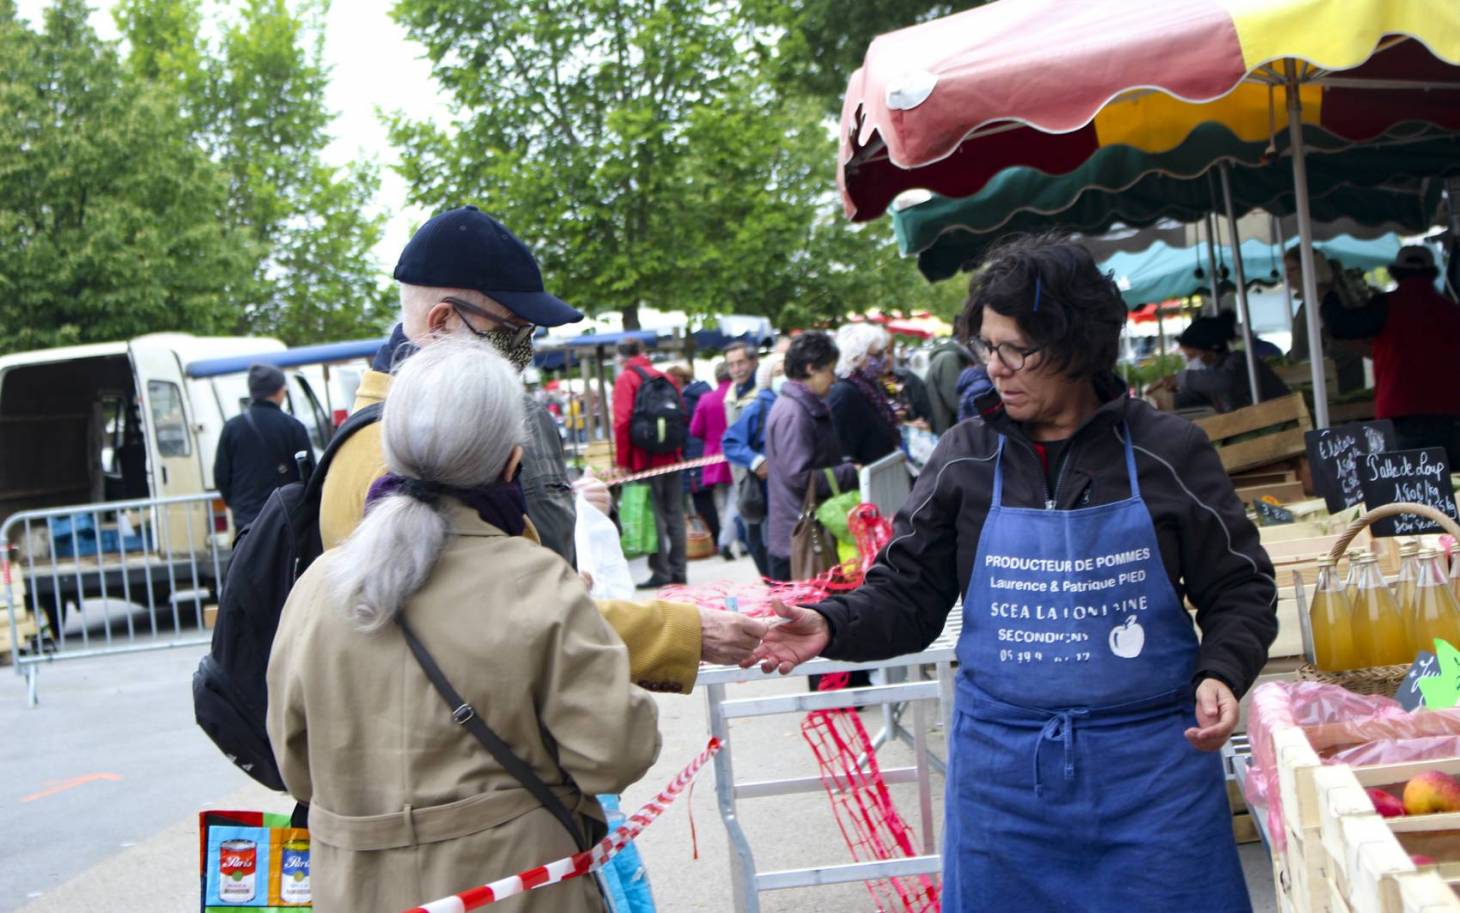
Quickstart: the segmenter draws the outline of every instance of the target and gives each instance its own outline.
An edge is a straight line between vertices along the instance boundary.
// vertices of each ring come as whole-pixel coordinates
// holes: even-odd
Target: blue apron
[[[1015,909],[1035,911],[1248,913],[1251,909],[1235,845],[1220,755],[1198,751],[1184,739],[1184,730],[1194,724],[1193,678],[1198,646],[1192,623],[1166,575],[1152,520],[1141,498],[1128,427],[1124,447],[1131,497],[1119,502],[1069,511],[1003,507],[1002,439],[996,459],[993,494],[965,599],[965,624],[957,651],[960,664],[947,785],[943,898],[943,913],[991,913]]]

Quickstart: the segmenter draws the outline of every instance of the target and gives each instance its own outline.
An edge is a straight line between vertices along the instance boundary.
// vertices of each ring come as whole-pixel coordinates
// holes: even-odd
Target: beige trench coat
[[[341,553],[333,549],[315,562],[296,584],[284,609],[270,660],[268,730],[286,784],[297,799],[310,804],[313,893],[316,913],[393,913],[569,855],[577,849],[567,831],[462,728],[456,725],[394,624],[369,635],[354,629],[330,591],[329,576]],[[658,755],[657,711],[650,694],[630,684],[627,652],[591,601],[575,573],[556,554],[526,539],[507,536],[458,503],[448,502],[453,532],[426,585],[408,602],[403,614],[452,684],[498,734],[578,813],[603,820],[593,794],[618,792],[645,774]],[[493,906],[502,913],[564,913],[602,909],[591,879],[576,879]],[[586,796],[564,783],[559,763]]]

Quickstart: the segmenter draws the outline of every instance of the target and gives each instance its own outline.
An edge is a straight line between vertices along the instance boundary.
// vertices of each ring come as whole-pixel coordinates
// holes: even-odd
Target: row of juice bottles
[[[1341,581],[1334,561],[1326,557],[1319,560],[1316,588],[1308,611],[1317,668],[1328,671],[1397,664],[1410,664],[1420,650],[1433,651],[1437,637],[1460,647],[1460,554],[1447,575],[1441,552],[1411,543],[1400,547],[1400,569],[1392,588],[1379,569],[1377,556],[1366,552],[1350,552],[1347,578]]]

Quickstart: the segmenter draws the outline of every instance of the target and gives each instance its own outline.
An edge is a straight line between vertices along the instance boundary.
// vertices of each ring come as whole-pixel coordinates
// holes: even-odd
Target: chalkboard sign
[[[1364,502],[1358,464],[1359,459],[1366,455],[1395,450],[1395,430],[1391,420],[1347,424],[1305,433],[1305,440],[1314,490],[1325,499],[1330,514]]]
[[[1358,466],[1366,508],[1370,510],[1389,503],[1406,502],[1426,504],[1444,512],[1453,519],[1458,519],[1456,502],[1450,483],[1450,471],[1443,447],[1370,454],[1360,458]],[[1408,536],[1442,531],[1440,527],[1425,517],[1407,514],[1382,520],[1369,527],[1374,536]]]
[[[1397,691],[1395,698],[1405,710],[1413,711],[1424,705],[1424,697],[1420,687],[1420,679],[1436,676],[1440,673],[1435,654],[1421,650]]]

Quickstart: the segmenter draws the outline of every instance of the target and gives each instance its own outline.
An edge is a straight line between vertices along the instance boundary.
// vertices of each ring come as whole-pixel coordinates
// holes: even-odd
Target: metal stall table
[[[859,688],[747,698],[726,699],[727,684],[781,677],[736,667],[714,666],[702,670],[697,683],[705,687],[710,731],[726,746],[713,760],[718,807],[729,838],[735,913],[760,913],[759,892],[940,872],[942,857],[935,851],[930,774],[936,760],[928,749],[929,719],[926,702],[938,701],[939,718],[946,732],[951,731],[954,696],[953,661],[962,623],[961,607],[953,608],[942,634],[924,651],[887,660],[858,663],[817,659],[799,666],[788,678],[855,670],[894,670],[906,673],[906,681]],[[752,848],[739,820],[736,801],[823,790],[821,777],[735,782],[729,726],[732,719],[783,714],[798,714],[843,707],[893,706],[911,703],[914,766],[882,769],[886,784],[917,783],[923,855],[904,859],[757,872]],[[924,677],[925,667],[933,667],[933,678]]]

